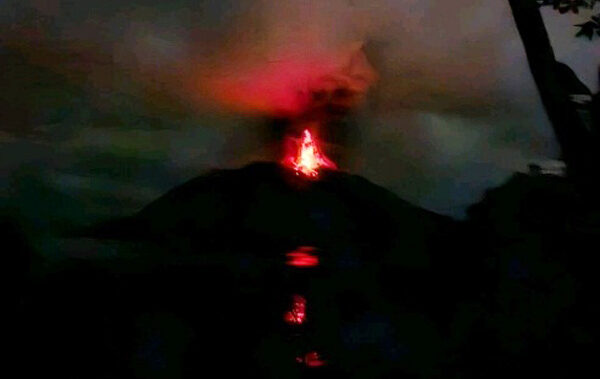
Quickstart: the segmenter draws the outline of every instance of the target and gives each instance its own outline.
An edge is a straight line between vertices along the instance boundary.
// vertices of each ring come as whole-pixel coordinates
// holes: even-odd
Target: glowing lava
[[[304,129],[302,137],[302,140],[298,147],[296,154],[286,157],[283,163],[295,170],[298,175],[302,174],[307,177],[312,178],[317,178],[319,174],[319,169],[322,168],[336,169],[338,167],[320,151],[317,141],[313,137],[308,129]]]
[[[311,367],[320,367],[325,365],[326,363],[325,361],[321,359],[320,355],[315,351],[310,351],[312,352],[306,353],[304,357],[297,357],[296,360],[299,364],[300,363],[304,362],[306,366]]]
[[[304,323],[306,316],[306,300],[303,296],[295,295],[293,299],[292,309],[284,314],[284,319],[287,323],[295,325],[300,325]]]
[[[295,250],[286,254],[287,259],[286,264],[290,266],[298,267],[302,268],[307,267],[314,267],[319,265],[319,258],[316,254],[316,248],[309,246],[301,246]]]

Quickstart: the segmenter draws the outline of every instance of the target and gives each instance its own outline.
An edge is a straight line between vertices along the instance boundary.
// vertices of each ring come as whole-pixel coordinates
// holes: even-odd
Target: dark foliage
[[[321,181],[306,181],[272,163],[217,171],[175,188],[132,217],[108,222],[60,240],[65,257],[56,261],[35,254],[12,227],[5,238],[20,241],[20,270],[15,279],[21,284],[11,336],[14,363],[24,376],[58,376],[66,378],[166,378],[227,377],[237,375],[268,378],[333,377],[355,378],[434,377],[480,378],[522,375],[570,377],[575,373],[595,370],[593,354],[598,349],[595,259],[587,244],[598,239],[600,220],[593,204],[583,200],[567,180],[543,175],[518,175],[471,209],[469,222],[456,222],[410,205],[389,192],[361,178],[338,172],[325,172]],[[285,265],[285,253],[300,245],[317,246],[322,265],[302,271]],[[293,331],[281,319],[293,293],[302,293],[308,300],[308,324]],[[295,357],[314,348],[329,362],[323,369],[310,370],[297,363]]]
[[[587,37],[591,40],[594,35],[594,31],[600,37],[600,13],[596,15],[591,17],[590,21],[580,24],[576,24],[581,29],[577,32],[576,36],[583,36]]]
[[[593,9],[597,2],[596,0],[538,0],[537,3],[541,6],[553,6],[553,8],[563,14],[570,12],[577,14],[580,8],[586,8]],[[597,14],[590,17],[590,20],[584,23],[576,24],[579,30],[576,34],[577,37],[584,36],[591,40],[595,34],[600,36],[600,14]]]

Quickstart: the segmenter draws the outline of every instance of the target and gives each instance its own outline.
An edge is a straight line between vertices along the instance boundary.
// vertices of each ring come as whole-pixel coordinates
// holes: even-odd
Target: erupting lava
[[[300,325],[304,323],[306,316],[306,299],[302,296],[298,295],[294,295],[293,300],[292,308],[290,311],[286,312],[284,316],[284,320],[288,323],[294,325]]]
[[[325,361],[321,359],[320,355],[315,351],[311,351],[311,352],[305,354],[304,357],[297,357],[296,360],[299,364],[300,363],[304,362],[306,366],[311,367],[320,367],[325,365],[326,363]]]
[[[319,258],[316,254],[316,248],[309,246],[301,246],[295,250],[286,254],[287,259],[286,263],[287,265],[301,268],[310,267],[314,267],[319,265]]]
[[[295,170],[298,175],[301,173],[307,177],[312,178],[317,178],[319,174],[319,169],[323,167],[331,169],[336,169],[337,167],[334,162],[333,162],[320,152],[317,141],[313,137],[308,129],[304,129],[301,142],[298,147],[296,154],[287,156],[283,163]]]

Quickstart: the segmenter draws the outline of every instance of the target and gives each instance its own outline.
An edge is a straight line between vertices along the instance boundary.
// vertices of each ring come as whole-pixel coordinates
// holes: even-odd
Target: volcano
[[[22,344],[38,346],[31,359],[44,362],[51,372],[69,367],[72,374],[90,377],[89,368],[103,366],[99,359],[109,359],[113,364],[98,371],[97,377],[119,374],[128,377],[200,377],[208,365],[216,365],[224,375],[243,372],[254,377],[299,377],[321,375],[337,377],[378,377],[372,375],[373,361],[382,373],[419,373],[438,359],[421,345],[421,335],[432,335],[434,319],[447,319],[453,297],[447,295],[461,280],[449,280],[456,272],[443,262],[449,238],[455,238],[456,222],[412,205],[389,191],[358,176],[329,169],[320,169],[318,181],[281,164],[260,162],[237,169],[217,170],[193,179],[169,191],[130,217],[112,220],[79,231],[70,241],[88,241],[78,257],[106,246],[117,247],[111,259],[84,265],[79,258],[57,276],[47,277],[24,307],[23,323],[39,325]],[[77,365],[60,363],[65,355],[77,357]],[[300,337],[285,328],[304,327]],[[166,368],[156,367],[155,359],[162,359]],[[77,346],[87,346],[92,353],[84,353]],[[90,325],[102,325],[103,333]],[[61,344],[39,343],[60,340]]]
[[[406,357],[393,334],[399,332],[417,346],[423,326],[405,312],[422,314],[424,318],[445,318],[452,298],[444,295],[451,291],[458,292],[448,277],[457,274],[445,263],[448,240],[456,238],[456,222],[408,203],[389,191],[359,176],[325,168],[319,171],[319,177],[300,175],[296,169],[275,163],[259,162],[237,169],[213,171],[174,188],[130,217],[108,221],[84,230],[78,236],[133,247],[134,255],[145,261],[144,275],[135,267],[134,283],[116,291],[127,298],[136,298],[138,304],[163,304],[165,309],[182,308],[192,328],[204,338],[197,346],[197,355],[226,366],[229,361],[243,362],[249,370],[257,369],[261,377],[270,377],[265,371],[273,371],[272,377],[296,375],[298,362],[334,376],[355,377],[352,373],[359,366],[369,367],[374,358],[384,372],[407,373],[415,370],[402,362],[412,355],[428,357],[415,369],[420,370],[434,359],[428,351],[413,351]],[[284,313],[292,294],[298,293],[306,300],[307,323],[293,312]],[[306,331],[291,343],[282,327],[300,323]]]
[[[482,205],[474,208],[471,221],[460,223],[417,207],[361,177],[322,167],[316,179],[285,165],[261,162],[237,169],[215,170],[174,188],[130,217],[111,220],[78,231],[74,236],[50,243],[77,254],[58,261],[39,256],[28,275],[33,276],[16,308],[13,350],[17,352],[16,364],[31,376],[55,374],[67,377],[105,378],[109,377],[196,378],[216,369],[222,376],[240,375],[263,378],[340,377],[349,378],[438,377],[447,372],[469,378],[510,376],[515,367],[534,374],[550,356],[557,362],[542,369],[547,374],[564,363],[558,357],[567,355],[568,362],[590,362],[596,344],[580,337],[595,327],[597,307],[594,302],[573,302],[576,297],[592,298],[597,280],[593,266],[570,255],[571,264],[561,256],[567,236],[560,227],[567,215],[546,213],[547,203],[559,202],[571,192],[559,185],[557,191],[546,191],[551,178],[518,176],[501,191],[491,192]],[[574,293],[573,278],[589,284]],[[564,325],[580,325],[582,332],[571,331]],[[513,197],[536,192],[525,201]]]
[[[319,180],[312,180],[297,176],[295,172],[277,164],[264,162],[252,164],[239,169],[217,170],[189,181],[173,189],[131,217],[105,222],[86,231],[85,235],[105,239],[151,241],[179,253],[237,252],[251,250],[268,257],[270,253],[290,250],[303,245],[317,246],[321,250],[346,256],[351,253],[355,258],[380,261],[384,258],[413,267],[426,265],[435,240],[432,235],[448,227],[453,223],[450,219],[412,205],[386,190],[358,176],[338,171],[324,170]]]

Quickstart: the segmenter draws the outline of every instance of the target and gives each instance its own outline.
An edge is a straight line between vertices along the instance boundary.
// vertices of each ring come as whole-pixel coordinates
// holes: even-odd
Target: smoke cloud
[[[525,170],[530,160],[556,157],[559,152],[527,65],[523,49],[506,2],[410,0],[334,0],[328,1],[220,0],[132,1],[8,0],[0,3],[0,52],[2,60],[0,112],[2,119],[0,142],[5,146],[27,145],[29,149],[8,158],[7,175],[32,157],[49,177],[101,175],[121,189],[143,186],[145,194],[158,192],[212,167],[238,166],[255,159],[271,159],[262,116],[301,114],[310,106],[318,94],[354,111],[348,122],[355,137],[347,143],[342,169],[359,173],[415,203],[443,213],[460,216],[467,205],[477,200],[486,187],[499,184],[515,171]],[[114,173],[100,156],[132,164],[126,173]],[[88,194],[71,179],[59,188],[76,196]],[[351,95],[335,99],[333,93],[341,88]],[[49,150],[61,159],[51,159]]]

